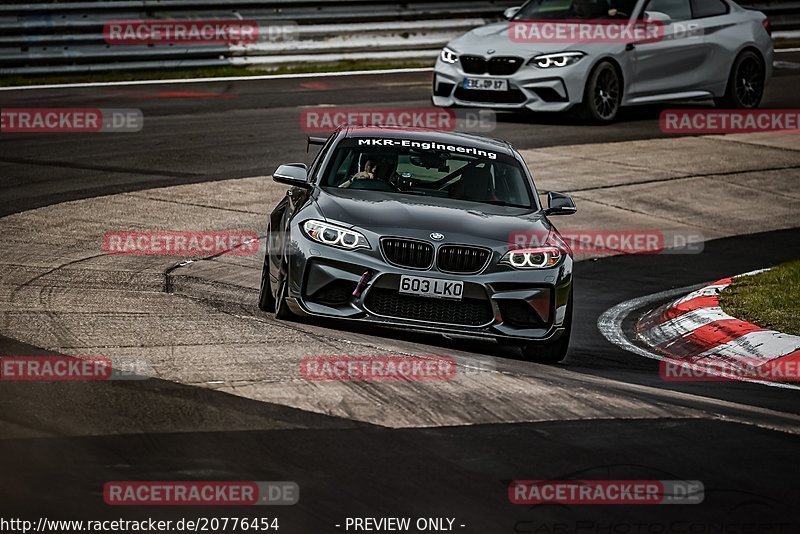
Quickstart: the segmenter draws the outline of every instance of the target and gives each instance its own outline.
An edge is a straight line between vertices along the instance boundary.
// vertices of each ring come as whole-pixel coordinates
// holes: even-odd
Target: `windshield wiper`
[[[395,193],[404,194],[414,195],[421,196],[429,196],[433,197],[436,195],[430,195],[426,193],[417,191],[408,190],[408,191],[403,190],[399,190]]]

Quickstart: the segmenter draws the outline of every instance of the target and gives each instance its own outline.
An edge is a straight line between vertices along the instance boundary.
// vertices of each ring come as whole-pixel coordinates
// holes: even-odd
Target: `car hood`
[[[444,198],[439,198],[372,191],[349,191],[345,193],[331,190],[321,191],[315,200],[318,210],[327,221],[372,231],[381,235],[399,235],[429,239],[429,233],[436,232],[444,234],[446,242],[459,242],[474,243],[478,240],[485,241],[487,245],[508,245],[510,233],[519,232],[547,232],[552,226],[539,212],[526,209],[487,205]]]
[[[596,43],[567,43],[563,42],[545,43],[518,43],[512,42],[509,36],[510,22],[498,22],[476,28],[449,42],[447,46],[459,54],[472,54],[486,57],[490,56],[513,55],[529,58],[543,54],[567,51],[581,51],[591,55],[604,51],[605,52],[613,52],[613,48],[624,48],[624,44]],[[490,55],[488,50],[495,50]]]

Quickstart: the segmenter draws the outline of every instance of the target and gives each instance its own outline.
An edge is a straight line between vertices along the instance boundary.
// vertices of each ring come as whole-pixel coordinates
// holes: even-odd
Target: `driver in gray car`
[[[398,160],[396,156],[373,154],[362,154],[359,160],[363,161],[363,170],[354,174],[350,179],[342,183],[339,187],[346,188],[358,185],[356,182],[367,180],[380,180],[387,183],[391,183],[396,171]]]

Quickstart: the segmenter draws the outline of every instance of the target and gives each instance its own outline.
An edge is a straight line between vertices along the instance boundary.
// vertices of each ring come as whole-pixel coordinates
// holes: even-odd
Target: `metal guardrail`
[[[761,11],[765,13],[769,18],[774,31],[785,31],[800,30],[800,1],[778,1],[769,3],[755,2],[738,2],[744,7]]]
[[[402,4],[386,0],[126,0],[32,2],[0,5],[0,75],[26,75],[93,72],[114,70],[194,68],[231,65],[252,66],[267,70],[283,66],[346,61],[406,61],[433,58],[447,41],[489,20],[498,20],[504,9],[519,4],[522,0],[418,0]],[[281,27],[290,28],[291,39],[270,39],[247,45],[110,45],[105,42],[102,31],[105,23],[112,20],[245,20],[258,22],[264,33],[270,28]],[[775,31],[800,29],[800,2],[790,1],[744,5],[768,13]]]
[[[520,0],[413,0],[404,4],[386,0],[117,0],[85,1],[73,2],[29,2],[17,4],[0,4],[0,75],[27,75],[53,73],[239,65],[257,66],[263,69],[314,62],[327,63],[349,60],[360,61],[405,61],[432,58],[445,42],[501,13]],[[239,19],[257,22],[264,33],[271,27],[290,24],[294,26],[293,39],[267,40],[245,46],[203,45],[108,45],[103,38],[103,24],[112,20],[156,20],[160,19],[213,20]]]

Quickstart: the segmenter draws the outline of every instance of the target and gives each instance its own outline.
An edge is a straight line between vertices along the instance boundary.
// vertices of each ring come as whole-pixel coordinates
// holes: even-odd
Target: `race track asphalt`
[[[142,382],[59,384],[0,383],[0,428],[13,439],[0,439],[0,516],[96,519],[122,517],[279,516],[283,533],[337,532],[347,516],[455,517],[458,532],[493,533],[532,532],[711,533],[721,524],[742,533],[746,524],[765,532],[800,532],[796,455],[800,439],[800,404],[796,391],[743,383],[667,384],[659,378],[657,362],[635,356],[606,341],[597,328],[597,317],[613,305],[628,299],[769,266],[798,257],[800,231],[790,229],[708,241],[701,255],[615,256],[576,264],[575,330],[565,373],[557,374],[484,344],[383,330],[366,330],[377,344],[392,338],[495,357],[500,373],[545,378],[551,386],[586,403],[582,388],[594,387],[687,415],[609,419],[594,418],[419,428],[388,428],[159,379]],[[327,104],[354,106],[426,106],[429,73],[331,78],[0,92],[2,107],[89,107],[143,109],[146,127],[141,134],[71,135],[1,135],[0,140],[0,215],[4,216],[62,202],[163,186],[267,175],[282,161],[306,161],[305,134],[299,127],[299,106]],[[301,486],[301,501],[293,507],[251,509],[112,508],[102,502],[102,485],[108,480],[294,480]],[[576,478],[702,480],[707,496],[700,506],[522,506],[510,504],[505,490],[512,479]],[[658,107],[629,111],[615,125],[599,127],[556,116],[500,116],[494,135],[526,148],[659,138]],[[800,70],[780,69],[764,105],[775,108],[797,108]],[[0,331],[2,354],[45,354],[41,349],[13,340],[13,332]]]

